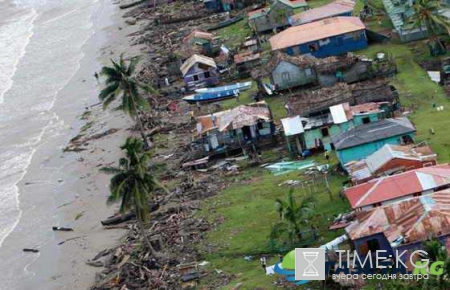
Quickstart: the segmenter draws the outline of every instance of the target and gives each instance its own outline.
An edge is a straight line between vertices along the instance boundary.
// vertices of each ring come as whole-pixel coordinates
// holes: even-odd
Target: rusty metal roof
[[[397,145],[386,144],[380,149],[363,160],[350,162],[344,166],[349,173],[350,176],[353,181],[363,180],[371,177],[375,174],[383,172],[377,172],[382,168],[388,165],[387,170],[392,170],[396,168],[400,168],[403,170],[408,170],[407,168],[403,168],[406,161],[416,161],[424,163],[437,160],[437,156],[429,146],[405,145],[401,146]],[[392,166],[388,166],[389,163],[395,160],[395,162]]]
[[[229,130],[239,129],[245,126],[249,126],[257,124],[260,120],[269,121],[271,120],[269,107],[264,101],[253,103],[239,106],[232,109],[219,112],[209,115],[198,117],[198,133],[202,134],[215,129],[221,132]],[[215,122],[212,121],[215,117]]]
[[[425,240],[430,236],[440,236],[450,234],[450,190],[446,189],[429,195],[413,198],[386,206],[376,208],[370,211],[361,212],[357,213],[356,220],[346,228],[346,232],[352,240],[358,239],[380,233],[384,234],[390,243],[401,237],[405,238],[404,244],[414,243]]]
[[[316,21],[335,16],[346,13],[352,12],[355,6],[355,2],[351,0],[338,0],[333,2],[317,8],[310,9],[290,17],[290,21],[294,26]]]
[[[302,25],[289,28],[271,37],[269,40],[272,50],[278,50],[306,43],[323,39],[330,37],[358,31],[365,29],[365,26],[361,20],[357,17],[335,17]]]
[[[401,198],[406,198],[416,193],[420,193],[438,188],[442,186],[450,185],[450,164],[442,164],[440,165],[432,166],[413,170],[390,176],[382,177],[345,189],[344,193],[353,208],[358,208]]]
[[[253,54],[252,52],[247,52],[243,53],[234,55],[234,60],[235,64],[239,64],[243,63],[260,59],[260,53]]]
[[[195,38],[210,41],[214,38],[214,35],[211,33],[195,30],[183,39],[183,42],[187,43],[187,42],[191,41],[191,39]]]

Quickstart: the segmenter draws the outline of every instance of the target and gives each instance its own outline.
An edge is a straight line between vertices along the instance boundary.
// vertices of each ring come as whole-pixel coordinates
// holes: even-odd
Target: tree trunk
[[[147,235],[146,235],[144,223],[143,223],[140,215],[138,214],[137,213],[137,218],[141,234],[143,236],[145,243],[146,243],[149,250],[153,257],[158,257],[158,255],[151,244],[151,243]]]
[[[136,105],[134,98],[130,91],[130,95],[132,99],[133,106],[135,113],[136,121],[138,125],[146,150],[148,150],[152,145],[151,141],[148,140],[145,134],[145,131],[140,118],[139,116],[139,112]]]

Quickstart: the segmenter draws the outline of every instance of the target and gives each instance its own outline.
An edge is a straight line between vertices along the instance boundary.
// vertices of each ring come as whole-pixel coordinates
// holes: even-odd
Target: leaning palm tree
[[[428,34],[430,47],[432,55],[434,55],[445,52],[444,46],[438,35],[444,31],[450,35],[450,23],[448,19],[442,13],[443,8],[439,1],[433,0],[416,0],[413,6],[414,10],[414,14],[410,17],[416,27],[425,27]]]
[[[136,79],[134,73],[137,65],[139,61],[139,57],[135,57],[130,60],[128,64],[124,61],[122,53],[118,62],[111,60],[113,66],[109,67],[107,66],[103,67],[100,74],[106,77],[105,84],[105,88],[100,92],[99,97],[103,104],[103,108],[107,108],[117,97],[121,97],[121,109],[130,116],[135,119],[140,130],[143,139],[147,148],[151,145],[146,137],[144,128],[141,120],[139,114],[149,108],[149,102],[141,95],[140,91],[150,92],[154,93],[155,91],[149,86],[143,84]]]
[[[130,210],[134,210],[139,226],[142,235],[148,247],[154,256],[157,256],[145,232],[145,225],[148,221],[149,211],[149,205],[151,197],[155,189],[161,186],[149,172],[148,168],[150,159],[149,153],[144,151],[144,144],[142,140],[133,137],[129,137],[121,148],[125,153],[126,157],[120,158],[118,167],[105,167],[101,169],[104,173],[114,174],[110,182],[110,195],[108,199],[109,204],[121,201],[120,212],[126,212]]]
[[[280,238],[283,234],[287,234],[287,235],[291,241],[297,240],[299,242],[303,241],[301,225],[311,225],[310,221],[316,214],[312,197],[304,198],[300,204],[297,203],[293,195],[293,191],[289,190],[286,200],[276,199],[275,202],[275,207],[279,215],[281,221],[272,228],[271,238],[276,239]]]

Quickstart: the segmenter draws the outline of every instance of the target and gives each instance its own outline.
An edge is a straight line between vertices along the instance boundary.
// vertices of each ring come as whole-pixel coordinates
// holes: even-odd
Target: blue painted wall
[[[339,159],[342,165],[346,164],[348,162],[353,161],[360,160],[370,155],[378,150],[386,144],[399,145],[401,142],[401,137],[409,135],[412,139],[414,137],[414,133],[409,133],[411,134],[406,134],[392,137],[380,140],[374,142],[368,143],[353,147],[337,150],[338,159]]]
[[[334,36],[327,39],[324,39],[307,43],[285,49],[286,53],[292,56],[297,55],[306,54],[310,54],[316,57],[321,58],[336,55],[344,54],[344,53],[363,49],[368,46],[365,30],[361,30],[356,32]],[[316,51],[311,51],[310,48],[311,45],[316,45],[317,49]]]

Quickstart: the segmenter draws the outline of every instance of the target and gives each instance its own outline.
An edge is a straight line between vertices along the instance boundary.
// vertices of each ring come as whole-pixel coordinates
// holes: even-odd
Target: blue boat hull
[[[203,103],[211,102],[215,102],[219,101],[236,97],[239,93],[239,90],[228,90],[230,91],[226,91],[218,93],[212,93],[196,94],[189,96],[183,98],[183,100],[191,104],[194,104],[198,102]]]

